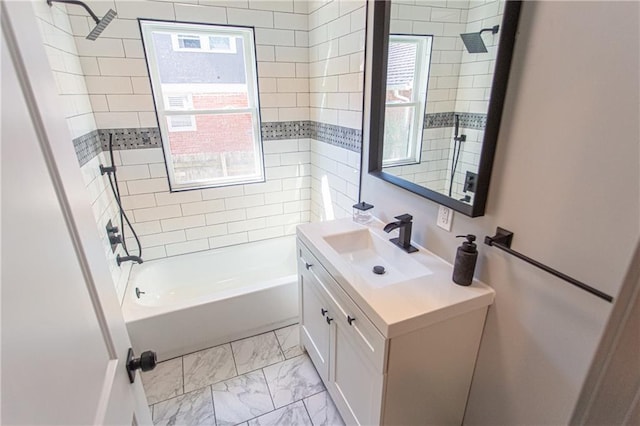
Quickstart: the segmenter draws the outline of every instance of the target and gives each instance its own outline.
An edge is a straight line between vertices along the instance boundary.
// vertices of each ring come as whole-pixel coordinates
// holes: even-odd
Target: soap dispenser
[[[456,238],[466,238],[467,240],[458,248],[454,264],[453,275],[452,279],[457,284],[467,286],[472,283],[476,262],[478,254],[477,247],[474,242],[477,236],[470,234],[467,235],[460,235]]]

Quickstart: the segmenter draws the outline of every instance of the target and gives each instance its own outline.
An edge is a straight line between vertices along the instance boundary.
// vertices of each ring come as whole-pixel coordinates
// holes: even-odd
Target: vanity
[[[345,422],[349,425],[417,425],[422,424],[461,425],[488,306],[494,301],[494,290],[477,280],[469,287],[458,286],[451,281],[452,266],[423,248],[409,255],[388,240],[390,235],[384,232],[379,221],[363,226],[350,219],[298,225],[297,244],[301,342],[309,355]]]

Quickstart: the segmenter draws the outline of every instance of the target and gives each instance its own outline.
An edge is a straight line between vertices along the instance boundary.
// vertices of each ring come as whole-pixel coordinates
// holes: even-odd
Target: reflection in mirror
[[[370,111],[368,173],[373,176],[471,217],[484,215],[509,75],[521,5],[521,0],[394,0],[372,2],[373,22],[371,33]],[[410,47],[402,41],[424,39],[426,48]],[[424,103],[424,113],[418,113]],[[424,79],[428,85],[424,91]]]
[[[432,40],[432,36],[401,35],[391,34],[389,38],[388,65],[387,74],[383,160],[383,167],[390,167],[403,166],[420,163],[423,136],[422,132],[427,96],[427,86]]]
[[[387,69],[387,83],[383,155],[383,171],[471,205],[474,196],[497,52],[500,26],[504,9],[504,1],[444,1],[416,0],[414,5],[403,1],[392,0]]]

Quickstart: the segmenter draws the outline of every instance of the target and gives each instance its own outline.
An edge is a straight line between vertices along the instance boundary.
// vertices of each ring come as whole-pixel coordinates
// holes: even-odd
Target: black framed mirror
[[[372,175],[469,216],[476,217],[484,214],[496,144],[500,125],[520,10],[521,1],[509,0],[454,2],[449,1],[415,0],[414,4],[393,0],[372,2],[374,9],[370,137],[368,172]]]

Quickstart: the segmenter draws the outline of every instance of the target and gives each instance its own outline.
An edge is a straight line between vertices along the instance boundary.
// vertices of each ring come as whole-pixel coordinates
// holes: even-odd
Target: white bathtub
[[[145,350],[155,350],[160,361],[295,323],[298,317],[298,298],[295,247],[295,236],[290,236],[145,262],[132,268],[122,308],[135,353],[138,354]],[[136,288],[145,293],[136,297]]]

